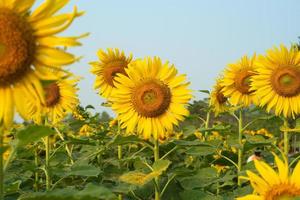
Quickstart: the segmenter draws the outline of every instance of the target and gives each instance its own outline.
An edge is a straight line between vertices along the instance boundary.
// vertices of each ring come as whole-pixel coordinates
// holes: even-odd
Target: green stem
[[[36,166],[35,173],[35,177],[34,181],[35,180],[34,184],[34,188],[37,193],[39,189],[39,182],[38,184],[39,180],[39,176],[38,169],[39,165],[38,158],[38,146],[36,146],[35,149],[35,155],[34,153],[35,157],[35,168]]]
[[[72,154],[72,150],[69,148],[68,144],[65,144],[65,148],[70,160],[70,161],[73,166],[74,162]],[[56,131],[58,135],[62,141],[65,141],[63,134],[55,127],[54,128]]]
[[[153,149],[154,153],[153,151],[154,155],[154,159],[155,163],[157,160],[158,162],[160,158],[159,157],[159,143],[158,139],[155,139],[154,142],[154,151]],[[160,200],[160,196],[159,181],[159,177],[156,177],[154,181],[155,181],[155,186],[156,184],[155,191],[155,200]]]
[[[217,186],[216,185],[217,189],[216,192],[217,196],[219,196],[220,190],[220,183],[218,179]],[[217,177],[219,178],[220,177],[220,173],[217,173]]]
[[[206,117],[205,126],[206,129],[209,128],[210,120],[210,116],[211,114],[210,109],[207,113]],[[206,138],[208,133],[206,130],[205,134],[205,138]]]
[[[288,131],[284,131],[284,154],[287,160],[288,160],[289,148],[289,138]],[[288,128],[289,124],[288,126],[288,122],[286,118],[284,120],[284,127]]]
[[[15,155],[17,150],[16,147],[12,146],[12,150],[9,155],[6,161],[5,161],[3,170],[4,172],[5,173],[9,165],[13,159]]]
[[[51,187],[51,183],[50,166],[50,144],[49,137],[48,135],[45,139],[45,148],[46,154],[45,163],[46,179],[46,190],[49,191]]]
[[[239,114],[238,127],[238,141],[239,145],[238,152],[238,169],[237,174],[238,186],[241,186],[241,182],[239,178],[240,173],[242,169],[242,157],[243,151],[242,146],[243,146],[242,142],[243,126],[243,121],[242,110],[239,110]]]
[[[118,145],[118,155],[119,165],[119,169],[121,169],[121,165],[122,153],[122,145]],[[121,133],[121,124],[119,120],[118,123],[118,127],[117,134],[120,135]],[[118,196],[118,200],[123,200],[123,198],[122,194],[119,194]]]
[[[3,151],[0,156],[0,200],[4,200],[4,169],[3,162],[4,160],[3,155]],[[2,127],[0,125],[0,148],[3,148],[3,141],[4,131]]]

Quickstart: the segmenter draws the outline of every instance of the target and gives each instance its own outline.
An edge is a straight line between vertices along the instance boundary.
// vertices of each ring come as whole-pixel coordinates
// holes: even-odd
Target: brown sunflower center
[[[10,84],[18,79],[23,76],[25,72],[29,69],[33,61],[34,57],[35,47],[35,39],[33,35],[33,31],[30,25],[23,17],[12,11],[8,9],[4,8],[0,8],[0,71],[0,85]]]
[[[145,117],[156,117],[166,112],[171,102],[171,92],[168,86],[163,83],[159,81],[154,80],[150,80],[146,82],[137,87],[134,91],[132,96],[132,100],[135,110],[141,115]]]
[[[294,185],[287,183],[284,184],[276,185],[271,188],[265,195],[265,200],[291,200],[295,198],[296,197],[300,197],[300,188],[299,188]]]
[[[221,93],[222,88],[220,88],[217,92],[217,93],[216,97],[218,102],[221,104],[225,103],[227,100],[227,96],[226,98],[222,92]]]
[[[280,95],[286,97],[290,97],[298,95],[300,92],[300,70],[299,70],[292,66],[283,66],[285,67],[280,67],[276,70],[273,73],[271,77],[271,83],[274,90]]]
[[[235,77],[234,83],[237,90],[243,94],[249,94],[251,93],[250,88],[250,78],[254,73],[246,69],[247,70],[241,70]]]
[[[111,86],[114,87],[114,83],[113,82],[115,77],[118,73],[125,74],[126,74],[125,69],[126,66],[127,68],[127,63],[126,63],[123,61],[115,61],[106,66],[103,71],[104,80]]]
[[[56,83],[52,83],[48,85],[44,88],[44,89],[46,97],[46,105],[47,107],[51,107],[55,105],[59,102],[60,98],[60,91],[59,87]]]

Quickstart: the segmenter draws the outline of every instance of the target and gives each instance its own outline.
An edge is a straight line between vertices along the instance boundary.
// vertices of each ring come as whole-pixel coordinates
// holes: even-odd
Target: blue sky
[[[289,45],[293,42],[297,42],[300,35],[299,25],[300,13],[300,1],[294,0],[245,0],[241,1],[233,0],[153,0],[149,1],[137,0],[71,0],[71,4],[64,9],[64,11],[71,11],[73,6],[77,5],[80,10],[85,10],[86,14],[75,22],[63,35],[76,35],[86,32],[91,32],[90,37],[82,40],[83,46],[70,50],[79,56],[85,56],[80,62],[68,67],[71,71],[85,78],[79,83],[81,101],[83,105],[93,104],[99,111],[107,110],[99,105],[104,101],[93,89],[94,76],[89,73],[90,67],[88,63],[97,59],[96,53],[99,48],[117,47],[128,53],[132,52],[135,58],[147,56],[159,56],[164,60],[168,60],[176,65],[180,73],[186,73],[191,83],[191,88],[195,90],[202,89],[210,89],[215,79],[228,63],[234,62],[246,54],[261,53],[275,45],[285,44]],[[196,99],[204,97],[202,94],[195,92]]]

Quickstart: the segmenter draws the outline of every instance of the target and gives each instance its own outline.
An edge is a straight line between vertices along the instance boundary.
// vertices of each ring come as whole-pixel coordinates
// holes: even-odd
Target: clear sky
[[[83,46],[72,50],[76,55],[85,57],[79,62],[67,68],[84,78],[79,84],[81,101],[83,105],[92,104],[100,111],[106,110],[99,105],[104,101],[93,89],[94,76],[89,73],[90,67],[88,63],[97,59],[96,53],[99,48],[118,47],[127,53],[132,52],[135,58],[147,56],[159,56],[164,60],[168,60],[176,65],[180,73],[187,74],[193,90],[210,89],[214,82],[215,78],[224,68],[226,64],[234,62],[246,54],[251,55],[255,52],[261,53],[275,45],[285,44],[289,45],[293,42],[297,42],[300,35],[300,1],[294,0],[176,0],[71,0],[71,4],[63,10],[71,11],[73,6],[77,5],[80,10],[86,11],[85,15],[76,21],[64,35],[76,35],[86,32],[91,32],[90,37],[82,40]],[[196,99],[204,97],[202,94],[195,92]]]

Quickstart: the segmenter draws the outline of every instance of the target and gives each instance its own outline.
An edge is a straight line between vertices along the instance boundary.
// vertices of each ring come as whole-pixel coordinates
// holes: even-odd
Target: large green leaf
[[[84,190],[79,191],[73,188],[71,188],[59,189],[48,192],[42,193],[28,193],[20,196],[18,200],[114,200],[117,198],[115,194],[113,194],[110,190],[105,187],[92,184],[88,184],[85,188]]]
[[[35,142],[39,140],[44,137],[51,135],[55,133],[55,131],[49,127],[36,125],[31,125],[26,128],[18,132],[16,136],[16,140],[14,141],[14,145],[18,148],[25,146],[33,142]]]
[[[204,191],[196,190],[187,190],[181,193],[180,194],[180,198],[181,196],[182,200],[219,200],[223,199],[221,197],[217,197],[217,196],[206,193]]]
[[[205,156],[214,154],[216,152],[216,148],[215,147],[207,146],[195,146],[197,147],[192,147],[187,150],[186,153],[186,154],[196,156]]]
[[[98,176],[101,171],[100,169],[94,166],[88,165],[74,165],[76,166],[72,166],[71,171],[67,173],[67,175],[84,176],[89,177],[94,176]]]

